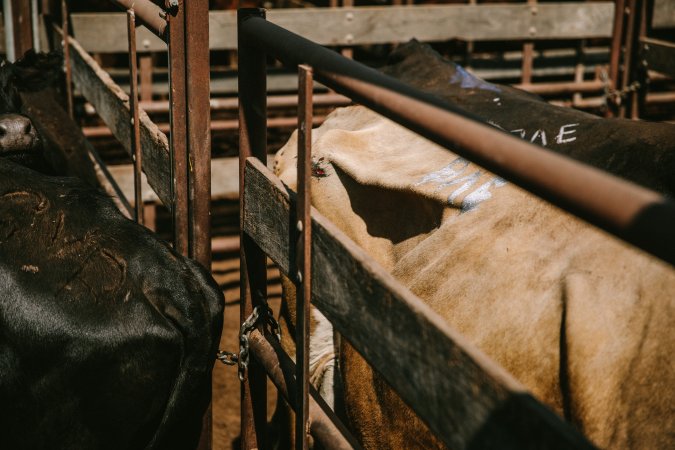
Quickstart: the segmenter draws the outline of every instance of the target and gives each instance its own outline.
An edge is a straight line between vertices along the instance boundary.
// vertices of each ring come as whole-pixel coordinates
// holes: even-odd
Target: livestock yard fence
[[[175,249],[209,267],[211,262],[211,130],[239,129],[239,248],[241,252],[241,321],[244,325],[254,310],[266,312],[266,260],[267,256],[298,286],[297,367],[260,323],[247,336],[252,360],[242,371],[242,449],[265,448],[266,378],[270,377],[295,411],[298,444],[307,447],[307,430],[328,449],[359,446],[308,383],[308,324],[310,303],[318,308],[444,442],[453,447],[546,448],[591,448],[591,443],[537,401],[499,367],[441,321],[418,299],[310,206],[311,125],[318,122],[313,106],[348,104],[353,99],[660,258],[675,265],[675,249],[671,235],[675,225],[675,206],[659,195],[507,135],[448,104],[377,73],[320,45],[336,46],[348,57],[353,46],[398,43],[414,37],[424,41],[463,40],[469,49],[483,41],[522,40],[517,76],[520,87],[539,94],[570,93],[578,106],[581,94],[602,91],[610,115],[638,117],[645,104],[673,101],[672,92],[656,97],[647,91],[648,82],[665,79],[654,71],[675,76],[675,46],[658,33],[675,27],[675,8],[670,1],[625,0],[590,2],[356,7],[346,0],[340,8],[272,9],[267,18],[264,9],[208,12],[208,0],[167,0],[164,9],[147,0],[109,0],[126,13],[69,14],[67,0],[4,0],[2,25],[6,38],[0,47],[11,61],[28,50],[62,46],[66,61],[68,113],[46,99],[25,98],[27,111],[41,131],[62,152],[71,172],[101,184],[127,216],[144,223],[142,171],[159,200],[171,213]],[[609,41],[607,78],[584,79],[589,65],[572,64],[573,81],[536,82],[535,41],[576,40],[584,47],[593,40]],[[133,160],[133,207],[97,152],[73,121],[72,83]],[[299,129],[298,194],[293,196],[267,168],[267,127],[296,125]],[[209,51],[237,51],[237,79],[210,79]],[[129,67],[123,90],[91,55],[128,53]],[[153,82],[150,52],[165,52],[168,57],[168,102],[152,99],[163,87]],[[298,118],[267,118],[267,108],[298,103]],[[268,56],[297,71],[297,78],[267,72]],[[238,121],[211,121],[211,112],[238,108]],[[211,448],[210,414],[206,415],[200,449]],[[152,122],[147,112],[169,112],[169,127]],[[574,186],[584,183],[595,195],[585,198]],[[239,95],[235,98],[210,98],[210,92]],[[103,131],[89,129],[89,137]]]
[[[343,427],[308,387],[308,339],[310,302],[315,305],[428,425],[450,448],[593,448],[590,443],[532,397],[510,377],[441,322],[414,296],[316,211],[311,211],[309,196],[311,173],[311,87],[314,77],[323,84],[534,193],[556,205],[673,264],[675,260],[675,246],[669,235],[675,227],[675,204],[659,194],[549,152],[501,132],[449,104],[375,72],[265,20],[265,10],[239,10],[240,176],[243,184],[240,192],[242,245],[242,318],[265,305],[264,259],[269,256],[297,285],[296,369],[280,349],[258,331],[250,337],[250,351],[261,366],[249,365],[243,391],[242,432],[243,449],[265,447],[264,369],[280,389],[296,412],[296,440],[306,449],[308,425],[322,444],[329,448],[349,448],[352,438],[339,432]],[[299,67],[300,112],[298,118],[298,193],[294,197],[266,167],[266,57],[273,56],[286,65]],[[590,198],[573,187],[579,185],[593,186]]]

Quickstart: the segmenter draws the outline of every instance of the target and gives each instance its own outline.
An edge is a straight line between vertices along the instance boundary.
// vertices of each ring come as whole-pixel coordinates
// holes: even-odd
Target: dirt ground
[[[240,386],[236,366],[226,366],[217,362],[214,368],[213,387],[213,450],[227,450],[239,448],[240,423]],[[214,261],[212,268],[214,277],[223,288],[226,302],[223,331],[220,348],[229,351],[236,351],[238,347],[239,313],[239,266],[238,255],[229,255],[226,259]],[[280,291],[278,270],[270,268],[267,273],[270,284],[268,288],[269,303],[277,315],[280,302]],[[268,381],[268,415],[270,418],[276,406],[276,390]]]

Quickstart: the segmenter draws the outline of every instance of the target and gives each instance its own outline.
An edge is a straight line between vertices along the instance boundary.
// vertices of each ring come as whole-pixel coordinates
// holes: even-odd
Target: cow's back
[[[72,178],[48,177],[0,159],[0,365],[3,375],[0,379],[0,440],[3,448],[28,449],[127,449],[144,448],[181,449],[194,447],[201,428],[201,414],[208,403],[211,371],[222,324],[222,294],[203,268],[177,254],[142,227],[122,217],[109,199]]]
[[[610,447],[659,448],[672,441],[674,426],[671,410],[674,399],[671,385],[675,370],[668,357],[673,351],[675,276],[672,269],[474,165],[361,107],[336,110],[313,135],[314,164],[321,169],[321,176],[315,176],[312,188],[312,204],[464,335],[513,374],[541,400],[581,428],[597,445]],[[343,368],[348,414],[366,446],[400,448],[439,445],[435,440],[417,432],[422,426],[384,383],[374,376],[356,353],[348,347],[343,353]],[[295,141],[294,137],[277,155],[276,170],[286,184],[295,185]]]

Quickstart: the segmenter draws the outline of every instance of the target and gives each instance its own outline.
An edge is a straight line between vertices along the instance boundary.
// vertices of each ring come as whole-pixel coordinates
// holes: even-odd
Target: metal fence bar
[[[130,93],[129,97],[131,114],[131,155],[134,167],[134,186],[135,212],[134,217],[137,222],[142,225],[144,224],[144,207],[142,197],[142,186],[141,182],[142,168],[142,155],[140,139],[140,129],[139,110],[138,87],[137,55],[136,50],[136,24],[134,11],[131,9],[127,11],[127,17],[129,53],[130,83]]]
[[[12,13],[14,25],[14,36],[15,52],[17,59],[23,56],[25,52],[34,47],[33,46],[31,11],[31,7],[30,2],[23,0],[12,0]]]
[[[69,40],[69,19],[67,4],[67,0],[61,0],[62,32],[65,73],[66,91],[68,113],[71,118],[74,118],[74,110],[72,86],[72,71],[70,57],[70,48],[68,44]]]
[[[210,106],[209,102],[210,92],[209,39],[208,0],[189,0],[184,2],[186,83],[185,90],[187,97],[186,113],[187,117],[188,165],[188,180],[189,212],[188,221],[189,257],[195,260],[207,269],[211,268],[211,224],[210,220],[211,194],[211,165]],[[209,404],[204,416],[199,450],[210,450],[212,446],[212,408]]]
[[[443,146],[506,178],[554,204],[670,263],[675,265],[675,204],[657,193],[568,158],[542,149],[484,124],[481,119],[437,98],[414,89],[392,78],[354,62],[275,25],[255,17],[240,22],[240,37],[274,55],[287,65],[308,64],[312,66],[317,80]],[[585,194],[589,190],[595,193],[592,197]]]
[[[295,444],[296,450],[308,450],[309,393],[309,349],[311,293],[312,278],[311,269],[312,228],[311,223],[311,179],[312,175],[311,138],[313,109],[312,105],[313,83],[312,69],[304,64],[298,67],[299,81],[298,91],[299,95],[298,110],[298,198],[296,217],[296,228],[298,232],[296,259],[297,263],[297,279],[296,309],[297,313],[295,342],[296,346],[296,380],[297,384],[296,393],[296,401]]]
[[[246,158],[253,156],[266,162],[267,135],[266,104],[266,54],[250,46],[247,39],[238,33],[238,48],[239,68],[238,72],[239,92],[239,148],[240,237],[240,272],[241,294],[240,320],[242,324],[255,308],[266,303],[266,256],[254,242],[243,231],[245,204],[243,196],[244,190]],[[247,377],[241,384],[241,446],[243,450],[265,448],[266,400],[266,376],[263,368],[256,363],[249,365]],[[241,23],[245,19],[253,16],[265,21],[265,9],[238,10],[238,31],[242,30]]]
[[[178,7],[173,8],[167,13],[168,25],[169,55],[169,83],[171,108],[170,115],[170,138],[172,193],[173,202],[172,215],[174,238],[174,248],[181,254],[187,256],[189,248],[188,213],[188,197],[187,193],[188,179],[187,156],[187,108],[185,95],[186,83],[185,36],[185,27],[183,1],[181,0]]]
[[[155,4],[148,0],[108,0],[112,3],[125,10],[132,9],[134,10],[138,19],[152,32],[165,42],[168,41],[167,35],[168,31],[165,11]]]
[[[190,211],[189,227],[190,245],[189,256],[208,268],[211,262],[210,200],[211,196],[211,149],[210,126],[210,88],[209,55],[208,0],[191,0],[184,3],[185,12],[186,90],[187,98],[188,156]]]

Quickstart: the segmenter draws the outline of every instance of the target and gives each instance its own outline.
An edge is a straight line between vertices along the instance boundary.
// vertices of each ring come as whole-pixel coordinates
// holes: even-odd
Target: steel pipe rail
[[[168,31],[165,11],[161,8],[148,0],[108,0],[113,4],[124,10],[133,9],[138,20],[165,43],[168,39]]]
[[[250,336],[250,348],[254,357],[259,361],[282,396],[293,410],[297,412],[297,387],[295,381],[295,365],[291,359],[275,341],[269,340],[258,330],[254,330]],[[361,449],[360,445],[325,403],[321,396],[313,387],[309,387],[310,394],[309,405],[309,431],[321,444],[323,448],[334,450]]]
[[[675,203],[655,192],[517,138],[484,123],[482,119],[434,96],[417,90],[397,80],[357,63],[260,18],[250,15],[240,21],[240,38],[245,38],[248,46],[254,46],[262,52],[275,56],[287,65],[307,64],[313,67],[316,79],[339,93],[343,94],[437,143],[509,180],[548,201],[670,263],[675,264]]]

